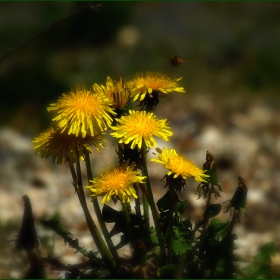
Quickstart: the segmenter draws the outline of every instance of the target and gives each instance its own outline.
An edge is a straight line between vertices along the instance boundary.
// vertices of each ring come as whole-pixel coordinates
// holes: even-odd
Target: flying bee
[[[183,59],[188,58],[186,57],[182,57],[178,55],[173,55],[175,56],[172,56],[170,60],[167,62],[170,62],[172,67],[179,66],[181,64],[183,64]],[[166,58],[168,57],[166,56],[162,56]]]
[[[175,56],[172,56],[170,61],[169,61],[171,64],[171,66],[178,66],[183,63],[183,58],[178,55],[173,55]]]

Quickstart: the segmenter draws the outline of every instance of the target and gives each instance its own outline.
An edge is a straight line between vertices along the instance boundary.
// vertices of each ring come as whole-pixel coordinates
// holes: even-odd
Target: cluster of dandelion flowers
[[[132,150],[137,146],[141,150],[143,139],[147,147],[156,147],[156,142],[153,136],[157,136],[165,141],[169,141],[168,137],[172,136],[173,134],[167,122],[167,119],[163,119],[159,120],[153,113],[149,113],[145,111],[139,111],[129,110],[129,115],[123,116],[119,119],[115,119],[119,124],[116,126],[112,126],[112,128],[115,132],[111,133],[112,137],[121,138],[118,143],[130,144]]]
[[[183,179],[192,178],[199,182],[207,182],[207,177],[208,179],[209,175],[206,175],[204,171],[197,166],[191,161],[187,158],[179,155],[177,153],[174,149],[171,149],[163,148],[163,150],[156,148],[156,150],[158,153],[157,158],[152,158],[151,161],[156,162],[162,164],[165,168],[169,170],[167,174],[168,176],[172,176],[174,178],[181,176]]]
[[[143,176],[139,176],[139,171],[135,170],[135,165],[133,162],[130,166],[128,160],[124,164],[115,166],[104,170],[99,176],[94,179],[89,181],[93,184],[86,187],[91,190],[92,196],[96,196],[105,195],[102,199],[102,204],[108,202],[112,199],[119,198],[123,202],[130,202],[130,196],[133,196],[134,198],[138,198],[135,191],[133,187],[133,183],[144,183],[143,180],[147,177]]]
[[[111,115],[115,115],[115,112],[110,108],[111,102],[103,93],[96,93],[86,89],[85,87],[77,86],[75,90],[67,94],[63,94],[59,99],[57,103],[53,103],[48,107],[48,111],[53,111],[57,116],[53,119],[62,132],[66,131],[69,135],[74,134],[78,136],[86,137],[87,135],[94,136],[96,132],[100,133],[108,129],[113,121]]]
[[[161,93],[164,95],[171,92],[185,92],[184,88],[183,87],[179,87],[177,82],[182,79],[182,77],[174,80],[172,80],[167,76],[163,74],[159,73],[149,72],[143,73],[141,72],[136,74],[134,78],[130,81],[129,80],[128,84],[134,87],[132,93],[133,97],[133,101],[140,100],[141,102],[145,98],[147,94],[151,96],[153,92]]]
[[[33,140],[33,148],[36,154],[41,156],[43,158],[47,158],[52,157],[54,163],[63,164],[68,160],[71,166],[78,161],[79,157],[84,158],[84,150],[85,148],[90,154],[92,151],[89,146],[94,146],[100,154],[100,147],[104,148],[102,142],[106,142],[102,134],[97,134],[93,136],[89,135],[85,137],[79,136],[72,135],[74,134],[69,135],[65,132],[61,133],[59,128],[55,128],[51,127],[45,132],[41,133],[38,137]]]

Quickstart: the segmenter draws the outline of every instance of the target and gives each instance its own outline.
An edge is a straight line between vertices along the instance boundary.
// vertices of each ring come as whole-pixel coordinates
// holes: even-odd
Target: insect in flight
[[[175,55],[173,56],[172,56],[170,61],[169,61],[171,64],[171,66],[178,66],[183,63],[183,57],[178,56],[180,55]]]
[[[177,66],[177,67],[181,64],[183,64],[183,59],[187,58],[189,57],[182,57],[178,55],[175,55],[171,57],[171,59],[167,62],[170,62],[172,67],[175,66],[173,67]],[[168,57],[166,56],[162,56],[166,58]]]

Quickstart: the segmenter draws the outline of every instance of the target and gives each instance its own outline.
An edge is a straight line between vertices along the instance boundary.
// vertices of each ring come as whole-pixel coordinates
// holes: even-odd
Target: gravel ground
[[[237,252],[247,258],[255,254],[258,247],[266,242],[275,241],[280,250],[279,205],[280,194],[279,190],[280,176],[278,171],[280,164],[279,158],[280,152],[280,114],[278,108],[278,102],[260,98],[250,99],[241,95],[232,96],[230,99],[202,94],[190,95],[176,94],[174,98],[168,96],[166,102],[161,102],[155,113],[161,118],[166,117],[170,120],[174,135],[169,143],[158,141],[158,145],[176,148],[181,153],[193,160],[197,165],[201,166],[205,160],[205,153],[208,149],[214,156],[219,169],[219,179],[224,188],[224,194],[217,202],[222,202],[231,198],[237,185],[237,176],[242,176],[245,180],[249,190],[248,194],[249,222],[244,221],[234,229],[238,236],[236,243],[239,248]],[[1,227],[0,236],[1,247],[0,260],[0,278],[20,278],[27,267],[25,255],[14,250],[14,244],[6,242],[19,233],[23,211],[23,205],[22,196],[27,194],[31,201],[39,235],[43,238],[51,240],[53,235],[41,227],[37,220],[43,217],[47,219],[59,212],[62,225],[80,239],[80,244],[88,248],[94,248],[86,224],[79,202],[74,192],[70,173],[67,166],[59,166],[52,164],[50,160],[42,159],[35,155],[32,149],[31,138],[7,127],[2,127],[0,131],[0,186],[1,190],[0,201],[0,223]],[[195,189],[197,184],[189,179],[189,189],[180,193],[181,199],[188,199],[190,203],[191,214],[194,220],[201,219],[204,205],[202,200],[196,200]],[[109,139],[105,149],[100,156],[96,152],[92,156],[92,160],[95,174],[112,162],[112,155],[114,151],[114,142]],[[67,246],[61,247],[63,243],[59,237],[55,237],[54,255],[61,258],[65,263],[75,263],[81,261],[82,257]],[[149,163],[150,173],[155,191],[156,197],[160,197],[164,191],[159,180],[164,176],[165,170],[155,163]],[[278,254],[273,260],[274,264],[280,270],[279,264],[280,260]],[[118,252],[121,254],[129,254],[129,249],[125,247]],[[228,218],[228,214],[221,213],[218,217],[224,220]],[[58,278],[58,274],[49,272],[48,276]],[[88,205],[91,210],[90,198],[88,198]],[[113,242],[118,243],[118,235]],[[42,254],[47,254],[49,250],[44,250]]]

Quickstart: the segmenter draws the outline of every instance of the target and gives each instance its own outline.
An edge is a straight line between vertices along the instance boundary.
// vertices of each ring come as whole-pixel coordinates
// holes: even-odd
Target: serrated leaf
[[[170,206],[171,193],[169,189],[163,196],[163,197],[158,200],[157,205],[160,212],[165,212],[169,210]],[[178,199],[178,196],[175,191],[174,198],[174,210],[173,210],[176,214],[176,212],[183,213],[186,207],[187,201],[183,202]]]
[[[160,212],[164,212],[169,210],[170,202],[170,190],[169,190],[162,196],[163,197],[159,199],[157,203],[158,208]]]
[[[105,204],[102,210],[102,215],[104,222],[109,223],[114,223],[118,222],[123,219],[122,218],[121,211],[118,211]]]
[[[274,242],[269,242],[262,246],[259,251],[254,258],[256,260],[260,262],[270,262],[271,260],[271,256],[273,256],[273,258],[276,254],[276,246]]]
[[[181,216],[184,213],[188,202],[186,201],[182,201],[178,200],[175,203],[173,212],[174,211],[175,213],[179,212]]]
[[[229,222],[223,222],[217,219],[212,219],[208,227],[207,232],[209,234],[213,236],[219,237],[224,237],[226,233],[229,226]]]
[[[188,229],[192,229],[192,224],[190,220],[190,217],[188,217],[183,221],[182,222],[183,226]]]
[[[240,256],[236,255],[234,255],[233,258],[234,261],[237,262],[244,262],[245,263],[250,261]]]
[[[43,226],[53,230],[54,231],[59,235],[63,237],[63,238],[68,236],[72,236],[72,234],[68,231],[62,227],[59,221],[54,219],[49,219],[51,220],[39,220],[39,221]]]
[[[157,276],[161,278],[169,279],[174,278],[174,276],[177,270],[177,266],[174,264],[170,265],[167,265],[157,270]]]
[[[191,250],[192,248],[192,246],[186,243],[186,240],[177,239],[173,239],[172,242],[172,248],[174,252],[176,255],[180,255],[187,251],[187,250]]]
[[[212,218],[216,216],[220,213],[221,209],[221,204],[211,204],[207,206],[205,211],[203,215],[203,217],[208,219]]]

